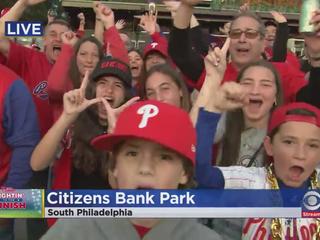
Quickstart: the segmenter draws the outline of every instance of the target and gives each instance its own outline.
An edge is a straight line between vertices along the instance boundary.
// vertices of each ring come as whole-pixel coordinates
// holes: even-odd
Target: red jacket
[[[69,75],[69,71],[70,61],[73,55],[73,49],[69,44],[64,44],[62,47],[61,52],[49,75],[48,80],[48,91],[50,103],[53,109],[53,118],[54,122],[58,119],[63,109],[63,94],[73,89],[73,85]],[[109,50],[113,57],[117,58],[127,63],[129,62],[127,51],[123,42],[120,37],[118,32],[114,26],[104,32],[104,47],[109,46]]]

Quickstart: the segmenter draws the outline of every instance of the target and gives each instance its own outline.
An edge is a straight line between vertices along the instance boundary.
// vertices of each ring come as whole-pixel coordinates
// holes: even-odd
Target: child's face
[[[274,74],[267,68],[260,66],[254,66],[247,69],[240,80],[240,83],[246,91],[248,93],[246,101],[249,103],[243,109],[244,114],[246,119],[250,122],[257,122],[267,118],[269,118],[270,109],[271,109],[276,99],[277,89]]]
[[[179,107],[181,107],[181,102],[182,92],[172,78],[169,76],[160,72],[156,72],[149,76],[149,77],[146,82],[146,95],[148,99],[156,100],[162,102],[163,102]]]
[[[316,167],[320,162],[320,128],[312,124],[303,122],[298,122],[290,121],[292,122],[287,122],[281,125],[279,131],[274,136],[272,144],[269,137],[266,138],[265,143],[265,148],[268,155],[273,156],[275,172],[276,176],[286,185],[292,187],[300,187],[310,176]]]
[[[156,143],[139,139],[132,139],[127,141],[121,146],[116,158],[116,163],[114,171],[113,169],[113,174],[117,182],[117,187],[120,189],[177,189],[179,184],[185,184],[188,179],[183,166],[182,158],[174,152]]]
[[[116,108],[120,106],[124,101],[125,97],[125,87],[123,83],[119,78],[112,76],[103,76],[98,79],[98,80],[96,84],[96,96],[97,98],[102,97],[106,99],[108,101],[112,108]],[[98,115],[101,120],[106,120],[107,118],[107,113],[104,105],[102,102],[98,103]]]

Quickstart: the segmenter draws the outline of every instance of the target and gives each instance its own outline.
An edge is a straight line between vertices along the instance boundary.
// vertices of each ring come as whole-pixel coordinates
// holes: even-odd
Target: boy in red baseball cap
[[[197,180],[202,187],[219,187],[239,189],[273,189],[277,190],[287,188],[296,189],[300,189],[306,192],[309,189],[319,189],[319,174],[317,167],[320,162],[320,109],[305,103],[293,103],[276,108],[271,116],[266,136],[264,142],[264,147],[269,159],[266,161],[267,167],[258,168],[252,167],[247,168],[239,166],[223,167],[211,167],[211,149],[212,141],[220,114],[216,114],[227,105],[226,102],[233,103],[242,101],[238,98],[239,94],[234,90],[230,89],[228,97],[217,101],[212,105],[205,108],[210,111],[200,110],[197,125],[198,142],[197,149]],[[276,218],[271,219],[259,218],[247,219],[243,227],[242,235],[242,239],[320,239],[320,220],[313,218],[294,219]]]
[[[143,53],[143,58],[145,66],[146,71],[149,71],[151,67],[159,64],[163,64],[167,62],[168,60],[168,52],[167,45],[162,42],[152,42],[145,46]]]
[[[189,188],[193,186],[193,172],[195,161],[195,154],[196,134],[188,115],[185,111],[174,106],[159,102],[150,100],[137,103],[125,109],[119,116],[113,133],[101,135],[93,139],[92,143],[96,148],[112,151],[112,158],[110,163],[109,172],[115,179],[117,188],[122,189],[168,189]],[[59,220],[42,239],[130,239],[134,240],[143,239],[184,239],[221,239],[216,233],[193,220],[188,219],[106,219],[99,219]],[[130,118],[130,124],[127,123]]]

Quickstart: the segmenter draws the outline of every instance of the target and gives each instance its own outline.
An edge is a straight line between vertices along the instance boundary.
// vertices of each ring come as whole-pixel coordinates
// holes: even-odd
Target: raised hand
[[[98,7],[97,12],[98,10],[98,14],[106,29],[108,29],[113,26],[115,25],[114,14],[114,13],[111,8],[103,4],[99,4]]]
[[[105,107],[107,112],[108,128],[108,133],[112,133],[114,130],[119,114],[126,108],[136,102],[141,98],[139,97],[133,97],[125,103],[120,106],[121,107],[116,108],[112,108],[108,102],[108,101],[103,98],[102,99],[102,103],[103,103]]]
[[[172,17],[174,17],[175,16],[178,9],[181,4],[181,2],[175,1],[163,1],[164,5],[166,6],[167,10],[171,12]]]
[[[101,3],[100,1],[94,1],[91,3],[93,3],[92,7],[94,12],[95,12],[96,16],[96,18],[100,20],[100,16],[99,13],[98,8]]]
[[[247,2],[245,3],[244,4],[240,6],[239,11],[240,12],[245,12],[250,10],[250,3]]]
[[[85,24],[85,17],[84,13],[80,12],[77,16],[79,18],[80,22],[80,24]]]
[[[205,59],[205,67],[207,76],[213,76],[218,75],[222,78],[226,69],[227,61],[227,53],[229,48],[230,42],[230,38],[227,38],[222,48],[221,49],[217,47],[216,47],[208,52],[208,54]]]
[[[287,20],[285,16],[281,13],[276,11],[270,11],[270,13],[273,17],[276,22],[278,23],[282,23],[287,22]]]
[[[56,16],[55,17],[56,13],[51,10],[48,10],[47,15],[47,22],[48,24],[52,22],[55,18]]]
[[[125,27],[126,23],[124,19],[121,19],[117,21],[115,25],[115,26],[117,30],[121,30]]]
[[[61,37],[62,41],[64,44],[68,44],[72,46],[73,46],[77,43],[78,39],[75,33],[71,31],[66,31],[68,32],[64,32]]]
[[[205,105],[206,110],[214,112],[223,112],[232,110],[243,107],[246,103],[246,99],[247,93],[243,87],[239,83],[233,82],[226,82],[218,89],[217,90],[211,99],[207,102],[206,107]]]
[[[140,20],[139,26],[151,35],[155,33],[156,32],[157,18],[157,12],[154,14],[146,13],[143,15],[142,16]]]
[[[89,82],[89,71],[86,71],[84,78],[79,89],[75,89],[68,92],[64,94],[63,99],[63,107],[64,105],[63,113],[64,115],[69,117],[72,121],[74,121],[80,113],[90,106],[96,103],[101,102],[101,98],[97,98],[89,100],[85,98],[85,93],[87,86]]]
[[[313,16],[310,22],[312,24],[314,24],[314,29],[318,37],[319,35],[320,37],[320,9],[316,10],[313,14]]]

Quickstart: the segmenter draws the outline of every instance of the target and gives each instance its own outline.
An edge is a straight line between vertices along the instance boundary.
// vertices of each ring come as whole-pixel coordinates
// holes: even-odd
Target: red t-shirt
[[[10,42],[10,49],[6,65],[22,77],[29,89],[33,97],[36,107],[38,115],[39,122],[41,130],[41,134],[44,135],[53,124],[51,107],[49,104],[47,89],[47,79],[53,64],[49,63],[48,59],[44,53],[19,45],[13,42]]]

